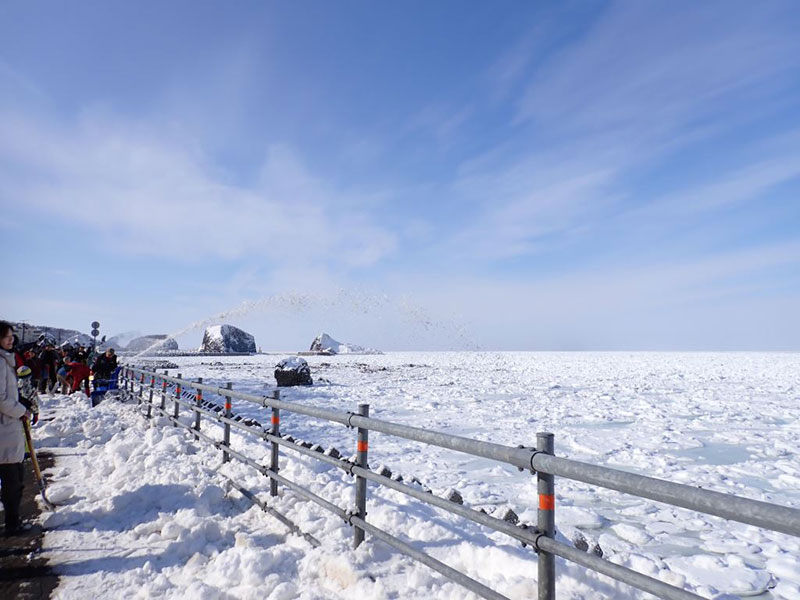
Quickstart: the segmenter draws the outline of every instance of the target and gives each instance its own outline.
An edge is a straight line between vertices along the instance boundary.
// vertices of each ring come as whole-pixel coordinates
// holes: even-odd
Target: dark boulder
[[[276,366],[274,374],[278,385],[282,387],[304,385],[312,385],[313,383],[309,366],[305,360],[299,357],[291,357],[282,360]]]

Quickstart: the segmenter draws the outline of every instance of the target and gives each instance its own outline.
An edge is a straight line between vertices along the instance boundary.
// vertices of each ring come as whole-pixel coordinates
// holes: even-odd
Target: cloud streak
[[[3,188],[27,205],[88,230],[127,254],[165,256],[191,261],[209,258],[232,260],[256,256],[268,261],[294,260],[303,264],[324,263],[347,269],[370,266],[396,251],[397,235],[360,209],[354,193],[315,179],[289,147],[273,145],[267,151],[258,185],[247,188],[226,182],[226,178],[191,140],[170,136],[170,132],[156,131],[149,125],[94,112],[85,112],[77,122],[58,125],[9,111],[0,114],[0,154],[6,167],[2,171]]]

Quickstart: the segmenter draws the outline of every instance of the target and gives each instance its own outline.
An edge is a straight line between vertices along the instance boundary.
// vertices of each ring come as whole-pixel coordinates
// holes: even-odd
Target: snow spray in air
[[[431,316],[430,312],[407,297],[392,298],[388,295],[342,289],[332,294],[294,292],[272,295],[255,300],[247,300],[232,308],[191,323],[166,337],[174,339],[204,327],[224,321],[261,313],[286,313],[297,315],[316,310],[322,310],[330,312],[343,311],[350,315],[363,315],[379,318],[389,314],[400,319],[405,327],[404,334],[420,341],[434,337],[444,337],[452,349],[467,350],[480,350],[478,346],[467,332],[466,327],[452,318],[438,319]],[[159,340],[132,358],[138,358],[156,349],[163,341]]]

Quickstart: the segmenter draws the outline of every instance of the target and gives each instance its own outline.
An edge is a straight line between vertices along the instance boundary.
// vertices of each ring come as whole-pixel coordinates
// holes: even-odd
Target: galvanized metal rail
[[[538,600],[555,600],[555,555],[665,599],[686,600],[702,597],[559,542],[555,540],[554,476],[559,476],[692,510],[800,537],[800,510],[671,482],[554,456],[552,433],[537,433],[537,448],[511,447],[370,418],[368,405],[359,405],[359,413],[347,413],[281,401],[278,394],[260,396],[233,390],[230,382],[223,388],[162,374],[127,365],[122,372],[123,390],[148,405],[148,417],[153,409],[223,451],[225,457],[233,457],[251,466],[270,478],[271,495],[276,495],[279,483],[338,516],[354,527],[354,545],[358,547],[367,532],[407,555],[429,566],[484,598],[504,598],[493,590],[427,555],[366,521],[366,481],[370,481],[508,535],[532,547],[538,554]],[[537,476],[539,500],[538,520],[536,528],[524,528],[422,491],[373,472],[367,466],[369,430],[505,463],[529,471]],[[356,511],[347,511],[278,474],[278,447],[282,447],[338,468],[356,477]],[[358,430],[357,463],[331,457],[280,437],[280,410],[341,424]],[[267,467],[230,448],[230,427],[255,435],[271,445],[271,463]],[[271,427],[268,432],[233,419],[230,407],[232,397],[272,410]],[[218,441],[200,432],[200,416],[206,416],[224,425],[224,440]],[[225,398],[225,410],[222,414],[202,408],[200,398],[204,391]],[[179,405],[195,412],[194,427],[179,422]],[[152,404],[156,380],[160,383],[160,407]],[[174,402],[172,415],[165,409],[168,398]],[[187,399],[182,398],[189,388],[196,392]],[[149,388],[145,384],[145,377],[149,377]]]

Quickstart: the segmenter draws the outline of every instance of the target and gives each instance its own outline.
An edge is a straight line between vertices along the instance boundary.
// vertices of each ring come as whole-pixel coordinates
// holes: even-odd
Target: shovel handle
[[[38,481],[42,482],[42,477],[35,451],[33,444],[30,428],[30,424],[27,417],[22,417],[24,431],[34,470],[36,476]]]

